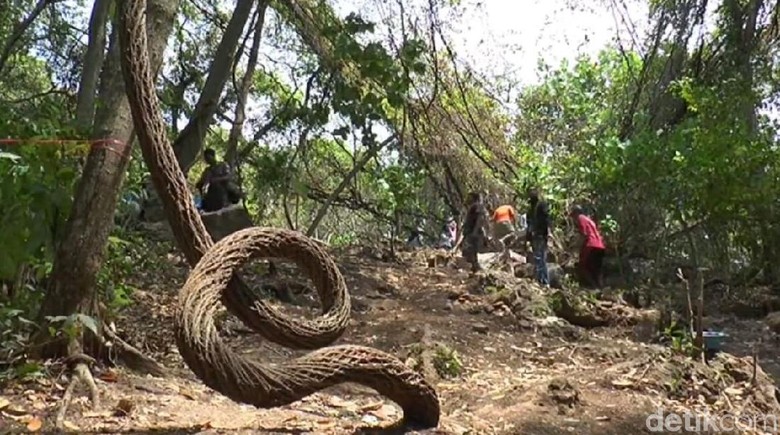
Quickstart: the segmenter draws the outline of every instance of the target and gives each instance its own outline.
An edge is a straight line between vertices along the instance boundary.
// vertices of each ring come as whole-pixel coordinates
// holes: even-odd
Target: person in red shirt
[[[581,207],[576,205],[572,207],[570,214],[579,232],[582,236],[584,240],[580,251],[579,262],[579,266],[580,272],[587,284],[595,288],[600,288],[603,286],[601,269],[605,252],[605,245],[603,239],[595,222],[589,217],[585,215]]]

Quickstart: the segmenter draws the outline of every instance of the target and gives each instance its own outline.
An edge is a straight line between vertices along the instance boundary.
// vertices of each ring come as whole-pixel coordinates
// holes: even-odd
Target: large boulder
[[[145,181],[145,188],[146,194],[142,204],[141,220],[150,223],[155,223],[165,221],[167,219],[160,199],[150,179]]]
[[[235,204],[213,212],[206,212],[201,214],[202,219],[207,230],[215,242],[237,231],[254,226],[254,225],[246,209],[241,204]]]
[[[564,279],[566,275],[565,270],[558,264],[547,262],[548,276],[550,283],[550,287],[558,289],[563,288]],[[519,278],[524,278],[535,279],[535,267],[533,262],[519,265],[515,269],[515,276]]]
[[[236,231],[250,227],[254,225],[245,209],[239,205],[235,205],[213,212],[201,213],[201,217],[207,230],[215,242]],[[156,240],[175,241],[173,234],[167,221],[165,219],[153,222],[143,222],[140,226],[149,236]]]

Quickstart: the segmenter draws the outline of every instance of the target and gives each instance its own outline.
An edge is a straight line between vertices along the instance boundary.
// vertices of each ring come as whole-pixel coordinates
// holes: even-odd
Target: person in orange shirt
[[[493,226],[493,238],[499,243],[502,251],[506,251],[506,246],[510,244],[515,235],[515,225],[517,221],[517,214],[514,208],[510,205],[502,205],[495,209],[492,216]]]

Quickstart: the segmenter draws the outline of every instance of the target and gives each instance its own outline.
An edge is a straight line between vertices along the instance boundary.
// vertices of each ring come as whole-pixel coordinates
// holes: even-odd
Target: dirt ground
[[[310,396],[296,404],[275,409],[260,409],[235,403],[203,385],[180,360],[172,335],[172,315],[178,290],[187,275],[186,263],[173,252],[161,260],[159,271],[151,274],[139,273],[135,281],[134,303],[117,321],[117,328],[124,337],[165,365],[170,372],[164,379],[138,375],[122,369],[95,369],[101,401],[93,410],[82,391],[68,412],[66,425],[73,433],[260,434],[424,433],[435,434],[606,434],[651,433],[646,427],[647,416],[658,408],[703,409],[713,412],[733,410],[747,395],[745,381],[735,378],[708,393],[692,369],[669,381],[661,376],[674,358],[668,348],[632,341],[632,327],[577,328],[552,317],[522,322],[502,306],[485,309],[487,296],[473,290],[480,278],[449,266],[429,268],[424,258],[411,256],[400,262],[385,262],[354,253],[337,257],[353,298],[352,323],[338,343],[371,345],[406,360],[426,329],[432,331],[434,340],[455,351],[463,369],[459,377],[434,379],[443,409],[439,428],[422,432],[406,432],[395,426],[402,416],[398,406],[360,385],[342,385]],[[49,376],[6,387],[0,397],[0,433],[36,431],[50,432],[67,380],[52,367]],[[278,347],[243,329],[239,322],[230,318],[222,323],[225,335],[235,348],[264,361],[281,363],[302,353]],[[758,321],[719,320],[740,343],[766,332]],[[293,295],[297,302],[287,306],[290,312],[304,313],[316,304],[311,293]],[[760,359],[770,373],[777,373],[776,354],[768,353],[774,341],[766,340]],[[687,383],[696,391],[670,395],[669,383]],[[731,346],[738,356],[751,354],[752,346]]]

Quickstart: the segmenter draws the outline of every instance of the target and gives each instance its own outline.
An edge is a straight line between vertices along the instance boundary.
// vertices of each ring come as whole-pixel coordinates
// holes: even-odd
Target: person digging
[[[493,238],[497,243],[501,252],[501,259],[507,263],[510,268],[510,272],[514,273],[511,263],[511,255],[509,250],[509,246],[514,241],[516,234],[516,230],[517,214],[514,208],[510,205],[506,204],[496,208],[492,215],[493,231]]]
[[[478,260],[478,253],[481,247],[485,245],[486,241],[486,233],[485,229],[488,219],[488,215],[482,199],[482,195],[477,192],[471,192],[468,197],[468,203],[469,207],[465,217],[462,231],[461,248],[462,255],[465,260],[471,264],[471,272],[475,273],[482,270]]]
[[[603,259],[606,251],[604,242],[597,225],[590,217],[585,214],[580,206],[574,205],[569,213],[582,239],[582,245],[580,251],[578,268],[582,279],[586,285],[592,288],[599,289],[603,288],[602,267]]]

